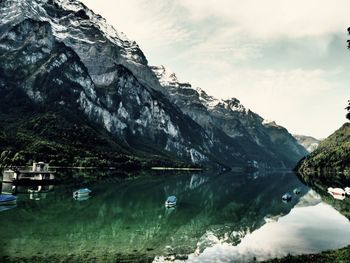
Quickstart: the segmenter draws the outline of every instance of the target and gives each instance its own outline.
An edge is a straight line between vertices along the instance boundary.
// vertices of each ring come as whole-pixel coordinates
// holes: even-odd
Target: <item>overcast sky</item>
[[[350,96],[350,51],[346,49],[347,29],[350,25],[350,1],[346,0],[263,0],[136,0],[82,0],[86,5],[106,18],[118,31],[122,31],[131,39],[137,42],[145,54],[150,65],[163,65],[173,70],[181,81],[190,83],[195,87],[201,87],[210,94],[221,98],[236,97],[247,107],[261,115],[265,119],[274,120],[285,127],[292,133],[310,135],[320,138],[328,136],[346,121],[344,108]]]

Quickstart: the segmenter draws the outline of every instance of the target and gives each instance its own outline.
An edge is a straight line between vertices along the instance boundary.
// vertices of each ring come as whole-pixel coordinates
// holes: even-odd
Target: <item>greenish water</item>
[[[100,180],[91,180],[91,171],[90,175],[79,174],[73,181],[70,174],[62,174],[67,183],[50,187],[34,188],[30,190],[39,190],[43,193],[29,193],[27,186],[14,188],[9,185],[2,185],[3,191],[16,191],[18,198],[17,207],[0,212],[0,255],[12,258],[29,258],[35,256],[46,258],[63,256],[82,257],[87,261],[107,262],[133,255],[162,261],[167,257],[187,258],[193,261],[206,255],[212,247],[223,246],[236,247],[245,242],[247,237],[265,227],[270,222],[294,214],[295,206],[312,207],[321,202],[320,197],[309,197],[311,189],[302,184],[293,173],[248,174],[230,173],[219,175],[200,173],[190,173],[178,174],[167,172],[159,172],[130,179],[117,179],[100,175]],[[93,190],[93,195],[87,200],[81,201],[72,199],[72,192],[78,188],[86,186]],[[175,209],[165,209],[164,202],[168,195],[176,195],[179,203]],[[333,248],[331,243],[315,241],[308,252]],[[293,199],[288,203],[282,203],[281,196],[287,192],[292,193]],[[303,226],[304,217],[297,214],[293,222]],[[350,244],[350,233],[337,246]],[[294,195],[292,190],[299,186],[301,190],[300,195]],[[324,234],[315,232],[309,234],[306,230],[305,235],[319,235],[322,240]],[[235,256],[231,252],[224,261],[229,261]],[[284,249],[286,253],[298,253],[298,249],[291,251]],[[338,230],[348,227],[345,223],[340,225]],[[274,240],[274,236],[265,236],[267,240]],[[335,217],[344,218],[338,213]],[[288,240],[288,234],[282,238]],[[321,207],[315,211],[323,211]],[[330,222],[335,218],[329,217]],[[327,224],[327,215],[324,219]]]

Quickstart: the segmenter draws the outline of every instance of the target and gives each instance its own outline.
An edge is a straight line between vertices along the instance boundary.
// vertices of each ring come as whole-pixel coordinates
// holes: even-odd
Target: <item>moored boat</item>
[[[334,195],[345,196],[345,191],[341,188],[334,188],[330,187],[327,189],[328,193],[329,193]]]
[[[82,189],[78,189],[78,190],[73,192],[73,197],[81,197],[90,195],[92,191],[90,189],[86,188],[80,188]]]
[[[345,190],[344,188],[346,195],[350,195],[350,187],[345,187]]]
[[[17,198],[16,196],[10,195],[5,195],[1,194],[0,197],[0,205],[12,205],[16,204]]]
[[[177,203],[177,199],[176,196],[169,196],[165,202],[165,206],[168,208],[171,207],[175,207]]]
[[[330,194],[336,199],[342,200],[345,199],[345,194],[346,192],[341,188],[335,188],[329,187],[327,190],[329,194]]]

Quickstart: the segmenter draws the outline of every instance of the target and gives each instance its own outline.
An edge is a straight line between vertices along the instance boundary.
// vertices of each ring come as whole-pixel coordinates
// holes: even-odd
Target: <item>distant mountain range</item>
[[[180,82],[175,73],[167,69],[163,66],[153,66],[151,68],[155,73],[164,89],[163,93],[176,105],[180,108],[182,112],[188,116],[202,127],[216,145],[225,152],[224,157],[228,162],[234,158],[247,156],[249,160],[255,160],[262,164],[277,167],[292,167],[301,157],[307,154],[304,148],[298,144],[293,136],[284,128],[278,125],[274,122],[265,121],[262,117],[243,106],[238,99],[234,98],[223,100],[209,95],[203,90],[199,88],[193,88],[191,84]]]
[[[293,135],[299,143],[300,144],[310,153],[317,149],[317,148],[321,142],[322,141],[310,136],[300,135]]]
[[[0,162],[7,163],[23,164],[31,160],[38,159],[58,165],[102,166],[119,164],[135,166],[195,164],[229,168],[250,166],[275,167],[293,167],[307,152],[286,129],[273,123],[267,123],[258,115],[247,109],[236,99],[219,100],[198,89],[193,89],[190,84],[180,83],[172,72],[170,76],[164,67],[150,67],[145,56],[136,43],[107,24],[105,20],[78,1],[64,0],[5,0],[0,3]]]

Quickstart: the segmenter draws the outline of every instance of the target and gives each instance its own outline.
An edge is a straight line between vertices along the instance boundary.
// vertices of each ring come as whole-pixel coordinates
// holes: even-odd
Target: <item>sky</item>
[[[117,30],[123,32],[131,39],[136,41],[146,56],[150,65],[163,65],[175,72],[181,82],[190,82],[193,87],[200,87],[210,94],[219,98],[237,97],[244,106],[261,115],[264,119],[272,120],[285,127],[293,134],[311,135],[317,138],[325,138],[346,122],[344,109],[350,96],[350,51],[346,48],[348,38],[347,29],[350,25],[350,1],[346,0],[263,0],[143,0],[81,0],[96,13],[101,14]]]

